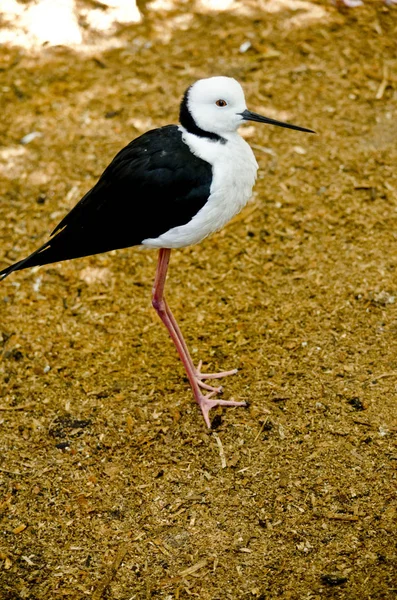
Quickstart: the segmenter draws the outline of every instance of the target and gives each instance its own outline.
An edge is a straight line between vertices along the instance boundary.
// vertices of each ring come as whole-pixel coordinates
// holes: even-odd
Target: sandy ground
[[[167,295],[196,360],[202,359],[208,369],[240,369],[225,382],[224,397],[247,400],[250,408],[213,411],[215,429],[207,432],[171,342],[149,303],[157,253],[136,248],[16,273],[0,285],[1,548],[0,600],[105,599],[313,599],[390,600],[397,595],[396,509],[397,259],[397,11],[375,1],[355,10],[338,12],[329,2],[235,2],[228,10],[211,10],[204,3],[148,4],[142,24],[125,24],[108,34],[82,28],[85,46],[2,47],[0,58],[1,111],[0,150],[0,267],[13,263],[42,244],[60,219],[93,184],[117,150],[148,128],[177,121],[180,95],[197,78],[218,74],[234,76],[244,85],[249,109],[315,129],[317,136],[258,125],[247,127],[244,134],[254,149],[261,169],[253,200],[223,231],[198,246],[173,253]],[[26,144],[26,134],[40,133]]]

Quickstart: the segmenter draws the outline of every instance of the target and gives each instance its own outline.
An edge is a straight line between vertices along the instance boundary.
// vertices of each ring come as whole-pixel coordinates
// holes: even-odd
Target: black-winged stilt
[[[243,90],[236,80],[226,77],[213,77],[195,82],[186,92],[180,105],[180,126],[170,125],[149,131],[133,141],[118,153],[95,185],[53,230],[50,240],[26,258],[0,271],[0,279],[17,270],[86,256],[136,245],[159,249],[157,269],[153,288],[152,303],[169,332],[185,368],[196,400],[202,411],[206,424],[210,428],[209,411],[216,406],[246,406],[245,402],[222,400],[212,397],[223,390],[206,384],[205,380],[221,378],[236,373],[237,369],[211,374],[201,373],[201,363],[195,367],[178,325],[165,300],[164,290],[171,249],[198,243],[207,236],[223,227],[250,199],[258,167],[252,149],[237,132],[238,127],[249,120],[307,132],[312,130],[281,122],[250,112],[246,106]]]

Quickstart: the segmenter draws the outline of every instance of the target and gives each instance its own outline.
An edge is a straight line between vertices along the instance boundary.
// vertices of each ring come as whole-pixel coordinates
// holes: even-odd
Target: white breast
[[[258,167],[255,157],[249,145],[237,133],[227,134],[227,143],[224,144],[191,134],[179,127],[183,134],[183,139],[193,153],[211,164],[213,169],[213,178],[208,201],[194,217],[187,224],[172,228],[157,238],[148,238],[142,241],[143,246],[155,248],[179,248],[198,243],[210,234],[220,229],[236,214],[242,209],[251,197]]]

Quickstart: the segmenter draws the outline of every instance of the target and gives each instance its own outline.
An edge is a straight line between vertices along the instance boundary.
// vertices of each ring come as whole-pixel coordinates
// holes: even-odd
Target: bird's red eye
[[[216,105],[219,107],[223,107],[227,106],[227,102],[225,101],[226,100],[220,99],[216,101]]]

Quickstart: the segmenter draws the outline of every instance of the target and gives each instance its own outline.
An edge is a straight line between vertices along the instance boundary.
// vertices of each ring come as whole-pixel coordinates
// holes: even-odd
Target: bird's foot
[[[247,403],[243,401],[239,402],[232,400],[227,401],[225,400],[219,400],[210,398],[217,392],[212,392],[206,396],[200,395],[197,400],[203,415],[206,424],[209,429],[211,428],[211,423],[209,417],[209,411],[217,406],[247,406]]]
[[[199,387],[200,387],[215,394],[219,393],[223,393],[223,386],[215,387],[207,384],[202,381],[201,379],[197,378],[196,377],[196,381]]]
[[[223,393],[223,386],[215,387],[203,382],[203,380],[210,379],[217,379],[225,377],[236,374],[239,371],[236,369],[215,373],[202,373],[201,370],[202,364],[201,360],[195,370],[195,378],[199,386],[204,389],[211,392],[218,393]]]

